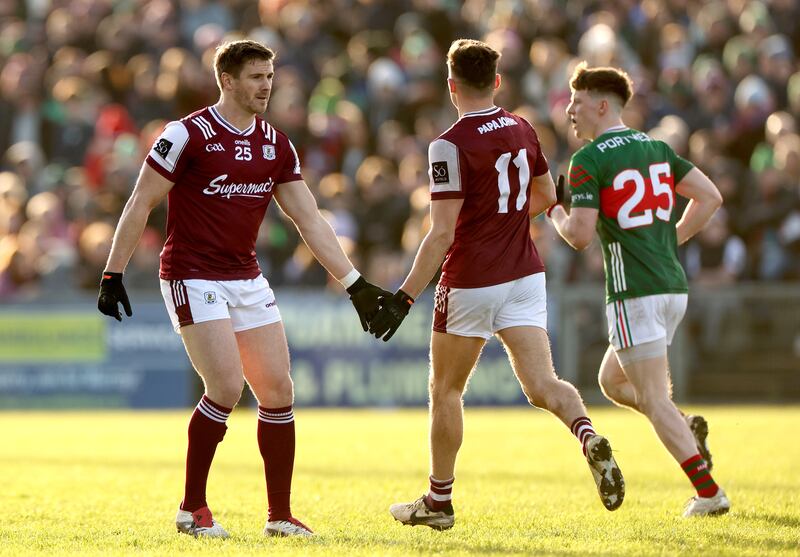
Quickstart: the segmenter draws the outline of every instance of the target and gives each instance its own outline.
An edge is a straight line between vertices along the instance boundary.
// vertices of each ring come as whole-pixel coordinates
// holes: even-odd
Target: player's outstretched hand
[[[117,304],[121,302],[128,318],[132,316],[132,311],[127,294],[122,282],[122,273],[103,272],[98,299],[98,308],[101,313],[115,318],[119,321],[123,321]]]
[[[381,307],[378,312],[370,322],[370,333],[375,335],[376,338],[382,338],[386,342],[391,338],[400,326],[414,302],[414,299],[400,289],[393,295],[387,296],[383,296],[379,299]]]
[[[366,281],[363,277],[359,277],[347,290],[354,307],[359,317],[364,332],[368,331],[369,324],[379,309],[379,297],[384,296],[390,296],[391,292],[385,290]]]
[[[569,193],[565,187],[565,177],[563,174],[558,176],[556,187],[556,201],[551,207],[547,209],[546,213],[548,217],[549,217],[554,207],[558,205],[567,206],[569,203]]]

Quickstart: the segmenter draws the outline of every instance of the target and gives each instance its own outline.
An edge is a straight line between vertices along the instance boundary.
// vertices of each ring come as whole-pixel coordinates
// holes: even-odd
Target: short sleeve
[[[667,147],[669,151],[670,161],[670,165],[673,171],[674,183],[677,185],[694,167],[693,163],[676,154],[670,147]]]
[[[585,153],[585,151],[580,151],[572,157],[568,173],[568,183],[570,187],[571,199],[571,206],[576,207],[595,208],[599,208],[600,204],[598,173],[598,169],[591,159]]]
[[[541,144],[538,137],[538,134],[532,124],[526,119],[518,116],[519,120],[525,124],[533,135],[535,142],[538,146],[536,159],[534,160],[532,177],[542,176],[547,172],[549,172],[549,164],[541,148]]]
[[[431,200],[465,198],[465,192],[463,191],[460,171],[458,149],[456,145],[444,139],[437,139],[429,145],[429,167],[428,171],[430,183]]]
[[[536,160],[534,164],[533,172],[533,176],[536,177],[541,176],[548,172],[549,172],[549,165],[547,160],[541,148],[538,148],[538,154]]]
[[[299,157],[295,148],[291,141],[286,137],[286,142],[290,150],[290,154],[283,159],[283,165],[280,170],[278,175],[277,184],[303,180]]]
[[[175,121],[169,123],[155,141],[146,158],[146,163],[165,178],[174,183],[178,180],[190,157],[187,153],[187,148],[189,144],[189,132],[183,122]]]

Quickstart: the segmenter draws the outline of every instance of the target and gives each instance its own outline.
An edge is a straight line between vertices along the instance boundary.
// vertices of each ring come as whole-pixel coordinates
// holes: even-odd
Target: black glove
[[[118,308],[118,303],[122,303],[125,312],[128,317],[132,317],[132,311],[127,294],[122,282],[122,273],[103,272],[98,299],[98,308],[101,313],[115,318],[119,321],[122,321],[121,315]]]
[[[568,206],[570,201],[570,193],[565,187],[565,175],[559,175],[557,181],[556,188],[556,201],[551,207],[547,209],[546,213],[549,218],[553,208],[557,205]]]
[[[391,292],[386,291],[379,287],[368,282],[361,275],[354,284],[346,289],[357,312],[363,329],[366,333],[370,321],[379,310],[379,297],[384,296],[390,296]]]
[[[379,300],[381,307],[370,323],[370,333],[375,335],[376,338],[382,338],[386,342],[391,338],[400,326],[414,302],[414,299],[400,289],[396,293],[390,296],[382,296]]]

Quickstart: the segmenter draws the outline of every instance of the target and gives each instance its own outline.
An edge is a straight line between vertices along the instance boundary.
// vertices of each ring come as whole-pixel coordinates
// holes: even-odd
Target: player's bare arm
[[[370,324],[370,333],[386,341],[392,337],[403,321],[415,299],[419,296],[437,272],[454,241],[456,225],[464,199],[451,199],[435,200],[431,202],[431,227],[420,245],[410,272],[401,286],[394,295],[381,299],[381,307]]]
[[[285,214],[292,220],[304,241],[320,264],[345,287],[358,314],[364,332],[368,330],[369,322],[378,310],[378,297],[391,295],[391,293],[367,282],[353,266],[340,244],[333,229],[320,213],[316,201],[304,180],[298,180],[279,185],[275,194],[276,201]]]
[[[98,300],[98,308],[100,312],[121,321],[121,316],[118,306],[121,302],[128,318],[132,316],[132,310],[122,280],[122,274],[140,239],[152,209],[162,201],[174,184],[160,175],[146,164],[143,164],[133,192],[126,204],[115,232],[111,250],[102,278]]]
[[[124,208],[115,233],[112,246],[106,267],[106,271],[117,272],[123,272],[137,245],[151,212],[166,196],[174,184],[159,174],[148,165],[143,164],[134,189]]]
[[[431,217],[431,228],[423,240],[415,258],[411,271],[400,288],[414,298],[418,297],[430,282],[443,262],[448,250],[453,243],[456,225],[463,203],[463,199],[432,200],[430,211]]]
[[[721,205],[723,200],[719,191],[713,182],[699,169],[693,168],[676,186],[676,193],[691,200],[690,201],[676,227],[678,244],[682,245],[702,229]]]
[[[354,267],[339,243],[335,233],[331,226],[324,218],[318,209],[317,203],[305,181],[299,180],[281,184],[277,187],[275,198],[278,204],[285,214],[291,219],[304,241],[315,257],[330,274],[339,280],[352,271]]]
[[[598,217],[598,210],[593,208],[573,207],[568,214],[560,204],[552,208],[551,216],[554,225],[560,236],[576,250],[583,250],[591,244],[595,233],[595,229]]]
[[[549,172],[545,172],[543,175],[533,177],[531,187],[531,192],[529,214],[532,218],[537,216],[545,211],[557,202],[555,184]]]

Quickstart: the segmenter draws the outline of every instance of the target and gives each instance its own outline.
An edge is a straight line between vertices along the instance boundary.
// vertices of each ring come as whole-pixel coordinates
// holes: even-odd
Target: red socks
[[[574,420],[570,428],[570,429],[573,434],[581,443],[584,456],[586,456],[586,441],[593,436],[597,434],[593,428],[591,420],[587,417],[582,416]]]
[[[232,409],[224,407],[212,401],[204,395],[193,412],[188,428],[188,445],[186,461],[185,493],[180,508],[192,512],[207,506],[206,499],[206,487],[210,468],[218,444],[224,437],[227,427],[225,423]]]
[[[291,519],[290,498],[295,449],[295,427],[292,406],[270,409],[259,406],[258,411],[258,426],[257,433],[259,449],[264,461],[264,465],[269,508],[269,521]]]
[[[697,492],[698,496],[706,498],[713,497],[718,492],[719,488],[711,476],[705,461],[698,453],[680,464],[681,466]]]
[[[426,505],[432,510],[437,511],[443,510],[451,506],[452,502],[452,489],[454,481],[454,477],[447,480],[438,480],[430,475],[430,488],[425,500]]]

